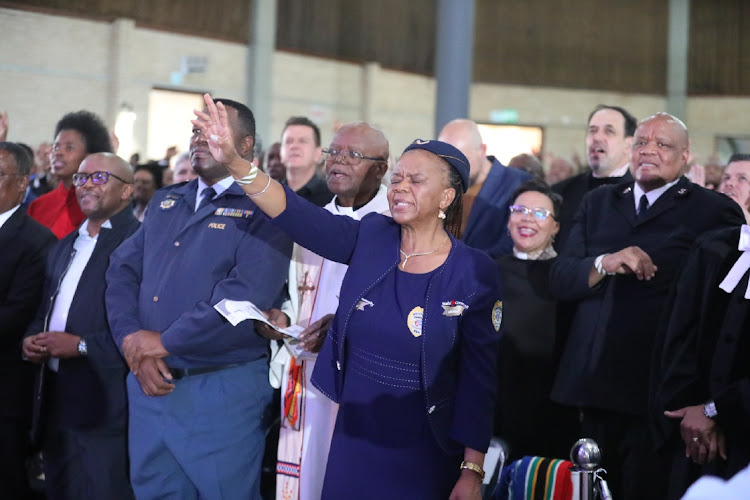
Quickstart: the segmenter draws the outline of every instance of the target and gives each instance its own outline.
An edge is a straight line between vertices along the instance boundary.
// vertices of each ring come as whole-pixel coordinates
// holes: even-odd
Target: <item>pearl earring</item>
[[[441,219],[445,219],[446,217],[446,216],[445,212],[441,209],[439,209],[438,218]]]

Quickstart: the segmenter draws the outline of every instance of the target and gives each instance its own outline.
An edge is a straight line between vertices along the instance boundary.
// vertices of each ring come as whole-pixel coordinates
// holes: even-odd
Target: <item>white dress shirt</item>
[[[1,214],[0,215],[0,228],[3,228],[2,227],[7,220],[11,217],[20,206],[20,204]]]
[[[217,197],[227,189],[231,186],[234,181],[233,176],[229,176],[209,187],[213,187],[216,193],[215,198]],[[209,186],[204,182],[202,178],[198,177],[198,185],[196,195],[195,209],[196,211],[201,202],[203,198],[203,190]]]
[[[48,331],[54,331],[65,332],[70,307],[78,286],[79,281],[94,250],[99,235],[91,237],[88,231],[88,219],[85,219],[78,231],[78,235],[73,245],[74,253],[67,270],[61,280],[48,325]],[[59,359],[53,357],[49,359],[48,365],[53,371],[57,371],[59,366]],[[111,224],[109,220],[103,223],[102,228],[112,228]]]
[[[642,195],[645,194],[649,203],[649,207],[653,206],[660,196],[679,181],[681,177],[678,177],[677,179],[659,188],[650,191],[644,194],[644,192],[637,182],[634,185],[633,191],[634,195],[634,199],[636,214],[638,211],[639,202]]]

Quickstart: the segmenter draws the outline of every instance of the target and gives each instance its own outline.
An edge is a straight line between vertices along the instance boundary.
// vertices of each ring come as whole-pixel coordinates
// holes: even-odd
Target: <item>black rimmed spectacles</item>
[[[73,175],[73,182],[76,187],[80,187],[84,186],[90,177],[92,184],[97,185],[102,185],[107,183],[110,176],[126,184],[131,184],[131,183],[120,177],[108,171],[97,171],[89,174],[81,173],[77,173]]]
[[[538,220],[545,220],[549,217],[555,218],[551,211],[545,208],[539,207],[535,208],[531,208],[521,205],[513,205],[509,207],[511,214],[519,213],[525,215],[532,215]]]
[[[333,161],[341,155],[346,159],[348,164],[353,165],[358,165],[362,160],[383,161],[387,161],[383,158],[366,156],[357,151],[344,149],[327,148],[323,148],[322,152],[326,157],[326,161]]]

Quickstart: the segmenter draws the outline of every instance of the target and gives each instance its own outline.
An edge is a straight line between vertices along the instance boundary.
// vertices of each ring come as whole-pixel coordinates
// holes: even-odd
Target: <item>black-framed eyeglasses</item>
[[[333,161],[341,155],[346,159],[348,164],[353,165],[359,164],[363,159],[375,161],[387,161],[383,158],[366,156],[357,151],[345,149],[340,150],[333,148],[323,148],[322,152],[325,156],[325,161]]]
[[[92,184],[97,185],[102,185],[107,183],[110,176],[126,184],[131,184],[131,183],[120,177],[108,171],[97,171],[89,174],[81,173],[77,173],[73,175],[73,182],[76,187],[83,187],[90,177]]]
[[[545,208],[539,207],[535,208],[531,208],[521,205],[513,205],[509,207],[511,214],[519,213],[525,215],[532,215],[538,220],[545,220],[549,217],[555,218],[551,211]]]

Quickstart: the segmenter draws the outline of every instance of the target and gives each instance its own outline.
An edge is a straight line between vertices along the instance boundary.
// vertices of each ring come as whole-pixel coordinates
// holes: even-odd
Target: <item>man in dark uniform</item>
[[[628,169],[632,142],[637,123],[635,118],[623,108],[616,106],[598,105],[589,116],[586,137],[586,151],[590,170],[564,180],[554,185],[552,190],[563,196],[563,204],[558,219],[561,228],[556,238],[555,247],[558,251],[562,250],[573,224],[574,217],[587,193],[599,186],[629,182],[633,180]]]
[[[72,178],[78,202],[86,218],[78,229],[64,238],[51,250],[47,265],[43,301],[23,343],[24,357],[43,366],[42,376],[44,405],[35,405],[36,420],[43,429],[42,442],[47,498],[64,500],[133,499],[128,477],[127,450],[127,404],[125,386],[127,367],[112,340],[104,302],[105,274],[111,254],[123,240],[133,234],[139,225],[129,208],[133,189],[133,173],[129,163],[110,153],[95,153],[85,158]]]
[[[292,244],[281,232],[273,227],[229,175],[225,167],[213,160],[204,131],[194,126],[190,144],[191,161],[199,179],[159,190],[149,204],[148,215],[138,232],[116,251],[107,274],[107,304],[113,335],[133,372],[127,379],[130,416],[129,443],[132,485],[138,498],[200,498],[259,499],[259,480],[265,433],[262,417],[272,393],[268,378],[268,342],[256,334],[250,320],[232,326],[213,307],[223,299],[249,300],[265,311],[272,307],[284,287]],[[255,130],[254,114],[244,105],[222,98],[228,112],[235,144],[242,158],[252,161]]]
[[[640,122],[634,137],[630,166],[635,182],[605,187],[593,191],[584,198],[563,252],[551,269],[551,290],[558,298],[577,302],[573,321],[552,392],[552,398],[558,402],[583,409],[583,434],[596,440],[603,449],[604,467],[608,470],[615,498],[634,499],[662,498],[660,466],[649,439],[647,418],[651,356],[668,293],[693,242],[703,233],[712,229],[742,224],[744,219],[738,206],[732,200],[693,184],[681,175],[689,154],[687,129],[681,121],[665,113],[659,113]]]
[[[750,266],[750,226],[745,226],[710,233],[701,239],[690,254],[673,294],[671,313],[660,356],[655,358],[655,416],[657,420],[657,442],[671,458],[670,489],[667,499],[681,498],[687,488],[700,475],[710,474],[728,479],[750,463],[750,348],[750,294],[747,289]]]
[[[41,300],[44,280],[44,268],[49,248],[57,241],[51,231],[35,221],[20,208],[27,189],[32,160],[21,146],[11,142],[0,142],[0,249],[0,322],[3,334],[0,338],[0,395],[2,399],[0,406],[0,489],[6,497],[24,500],[30,496],[26,478],[25,461],[29,454],[29,435],[33,373],[30,366],[22,361],[19,348],[23,335]]]

